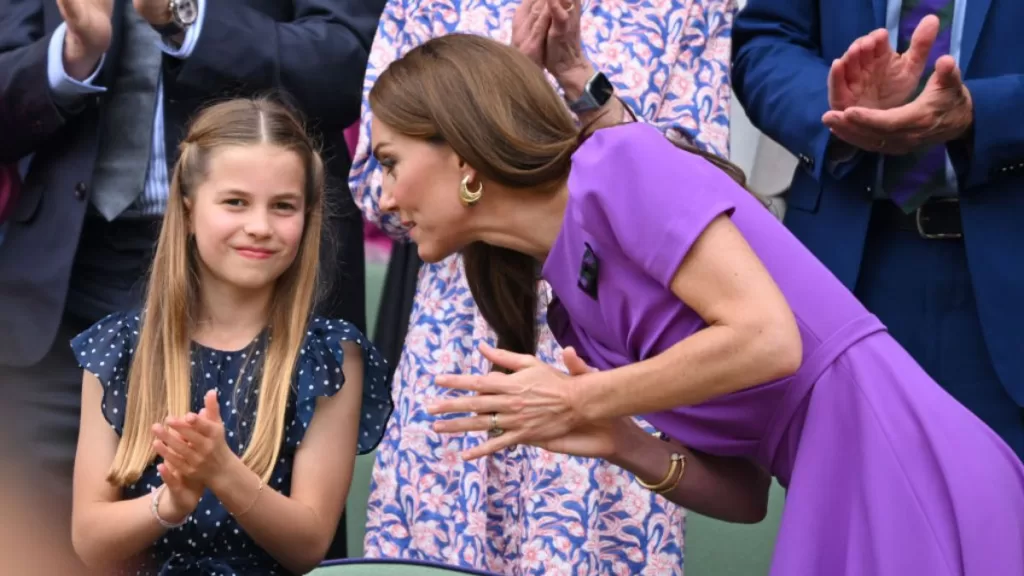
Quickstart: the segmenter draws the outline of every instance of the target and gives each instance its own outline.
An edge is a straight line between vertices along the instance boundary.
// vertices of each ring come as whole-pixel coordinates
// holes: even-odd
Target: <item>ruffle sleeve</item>
[[[139,316],[135,311],[110,314],[71,340],[71,343],[76,359],[82,369],[95,375],[104,388],[101,408],[105,418],[118,435],[122,434],[127,400],[128,374],[139,333]]]
[[[376,349],[356,327],[346,321],[334,319],[314,318],[311,322],[299,359],[295,381],[296,395],[295,417],[287,425],[285,442],[292,450],[299,445],[313,417],[318,397],[330,397],[337,393],[346,383],[342,369],[344,358],[343,342],[350,341],[360,345],[363,355],[363,382],[353,384],[363,386],[358,443],[358,454],[364,454],[373,450],[380,441],[393,408],[385,361]]]

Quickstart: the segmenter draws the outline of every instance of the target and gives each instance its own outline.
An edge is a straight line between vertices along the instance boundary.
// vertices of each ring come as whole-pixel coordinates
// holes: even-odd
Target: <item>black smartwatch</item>
[[[168,8],[170,13],[171,19],[168,23],[157,26],[152,26],[162,37],[171,37],[183,33],[194,24],[198,17],[198,7],[197,0],[169,0]]]
[[[574,113],[579,114],[599,109],[607,103],[613,95],[615,90],[613,85],[603,73],[598,72],[586,83],[582,95],[576,100],[569,103],[569,107]]]

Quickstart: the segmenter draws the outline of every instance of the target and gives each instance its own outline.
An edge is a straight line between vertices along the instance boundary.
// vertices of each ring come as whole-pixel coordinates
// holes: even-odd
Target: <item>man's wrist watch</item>
[[[172,37],[183,33],[194,24],[198,17],[198,0],[169,0],[168,7],[171,19],[168,23],[161,25],[154,25],[153,27],[162,37]]]
[[[605,105],[612,97],[614,93],[614,87],[602,72],[598,72],[588,80],[580,97],[576,100],[568,104],[571,111],[577,114],[585,113],[599,109]]]

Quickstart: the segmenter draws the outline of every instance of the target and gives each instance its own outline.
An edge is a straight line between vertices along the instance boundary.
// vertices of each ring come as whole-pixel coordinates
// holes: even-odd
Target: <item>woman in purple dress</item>
[[[476,241],[492,250],[491,266],[469,282],[476,300],[499,336],[499,349],[481,351],[508,372],[438,378],[440,385],[479,393],[435,403],[433,413],[472,415],[440,418],[434,428],[443,433],[490,430],[494,438],[462,453],[470,459],[525,443],[579,455],[604,457],[634,473],[642,484],[695,511],[732,521],[757,521],[764,514],[769,472],[789,489],[771,574],[775,576],[1024,575],[1024,467],[1000,438],[945,392],[909,357],[880,324],[765,208],[714,161],[675,146],[655,130],[637,123],[604,129],[584,138],[537,67],[515,50],[479,37],[453,35],[431,40],[395,62],[379,78],[368,99],[374,112],[373,149],[385,170],[383,208],[398,211],[427,261],[438,260]],[[537,269],[557,296],[549,304],[548,321],[567,354],[571,377],[532,359]],[[663,432],[664,440],[645,434],[624,418],[640,414]]]

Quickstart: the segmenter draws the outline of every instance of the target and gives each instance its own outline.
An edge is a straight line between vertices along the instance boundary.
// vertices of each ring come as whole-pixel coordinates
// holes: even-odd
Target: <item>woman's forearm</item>
[[[600,108],[596,110],[579,114],[579,119],[581,126],[588,127],[591,131],[603,128],[607,128],[629,122],[635,117],[626,110],[625,105],[619,98],[612,97]]]
[[[336,529],[336,522],[331,526],[307,505],[282,494],[266,486],[261,486],[259,476],[236,459],[210,488],[228,511],[235,515],[236,520],[246,532],[260,547],[291,572],[303,574],[315,569],[326,555]]]
[[[591,131],[599,129],[618,125],[631,120],[636,117],[627,110],[624,103],[618,97],[611,97],[601,108],[577,114],[580,125]],[[575,69],[556,79],[564,94],[566,100],[570,102],[578,100],[586,89],[586,85],[596,73],[596,69],[589,64]]]
[[[75,513],[72,529],[72,538],[75,551],[86,565],[96,568],[113,566],[131,558],[150,547],[166,530],[154,517],[151,510],[152,494],[148,494],[133,499],[114,502],[96,502]],[[188,514],[175,511],[168,494],[164,493],[160,498],[159,515],[167,522],[176,523],[184,519]]]
[[[633,474],[648,484],[656,484],[662,481],[669,472],[672,454],[677,453],[685,456],[685,468],[679,483],[670,491],[664,494],[667,499],[688,509],[707,516],[734,523],[758,523],[766,516],[771,476],[751,462],[736,458],[721,458],[693,451],[673,441],[666,441],[651,435],[633,424],[632,430],[625,433],[621,447],[609,461]]]
[[[712,325],[682,340],[660,354],[639,362],[611,370],[584,375],[573,379],[572,403],[586,421],[597,421],[618,417],[639,415],[699,404],[708,400],[793,374],[799,368],[801,351],[798,339],[795,345],[785,323],[768,323],[758,326],[741,327],[722,325]]]

